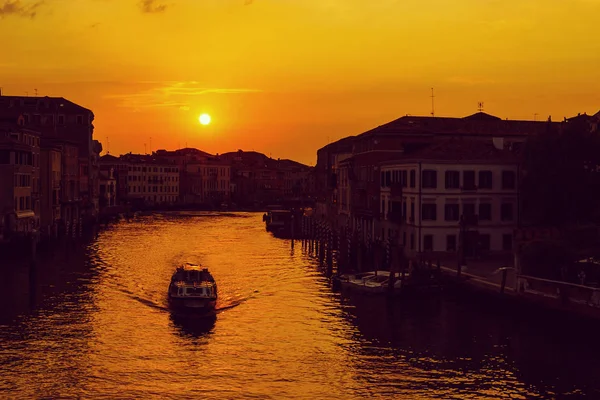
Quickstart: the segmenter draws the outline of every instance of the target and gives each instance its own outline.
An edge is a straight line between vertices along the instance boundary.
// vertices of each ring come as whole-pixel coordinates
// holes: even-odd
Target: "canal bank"
[[[482,301],[490,299],[506,303],[506,307],[532,307],[539,310],[545,310],[571,318],[582,318],[600,321],[600,288],[541,278],[522,274],[514,265],[519,260],[513,256],[504,256],[489,260],[468,260],[468,264],[459,268],[457,260],[446,259],[442,260],[408,260],[403,256],[402,246],[395,246],[396,238],[390,238],[386,241],[371,240],[365,241],[360,231],[355,231],[337,226],[323,217],[319,218],[312,214],[304,214],[300,224],[300,236],[302,244],[309,254],[313,255],[322,267],[327,277],[338,276],[346,272],[353,271],[361,272],[379,270],[394,271],[398,275],[416,270],[439,271],[444,278],[444,284],[459,290],[467,291]],[[292,247],[296,240],[292,239]],[[451,266],[451,260],[456,266]]]

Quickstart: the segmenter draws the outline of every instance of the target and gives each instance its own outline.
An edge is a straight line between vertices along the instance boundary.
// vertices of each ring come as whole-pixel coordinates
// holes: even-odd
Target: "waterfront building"
[[[112,168],[107,171],[105,170],[101,170],[99,176],[99,201],[100,213],[117,205],[117,180],[114,175],[114,169]]]
[[[58,229],[61,219],[61,200],[60,196],[61,192],[62,170],[62,154],[60,146],[42,142],[40,154],[40,181],[41,185],[40,204],[40,228],[41,232],[49,236],[54,237],[58,234]]]
[[[141,205],[169,205],[178,203],[179,198],[180,178],[180,173],[179,168],[174,162],[153,156],[147,155],[126,154],[119,158],[128,164],[128,171],[127,175],[128,187],[128,198],[130,202]]]
[[[183,198],[184,204],[204,204],[219,205],[230,201],[231,193],[231,168],[228,162],[215,157],[205,157],[205,159],[187,163],[185,173],[182,178],[182,182],[186,188],[186,192]]]
[[[123,159],[109,154],[107,154],[100,157],[99,162],[100,173],[106,176],[112,175],[116,181],[116,195],[115,199],[116,205],[127,205],[129,201],[128,194],[129,196],[129,185],[128,176],[131,165]]]
[[[40,178],[39,171],[40,137],[38,132],[24,128],[24,118],[20,116],[15,119],[11,117],[0,121],[0,233],[4,239],[17,235],[31,233],[39,227],[39,186]]]
[[[448,139],[433,144],[405,158],[381,163],[380,176],[380,234],[382,238],[392,238],[404,247],[406,255],[410,258],[424,257],[430,259],[443,259],[447,256],[455,256],[462,242],[466,257],[482,257],[493,255],[512,254],[513,232],[518,225],[520,217],[518,202],[519,196],[519,168],[518,155],[504,144],[502,137],[485,141],[462,139]]]
[[[179,172],[179,197],[178,202],[182,204],[186,202],[186,199],[196,199],[196,195],[192,193],[192,184],[198,177],[187,177],[188,170],[187,165],[190,164],[195,164],[216,157],[210,154],[194,148],[186,148],[170,151],[162,149],[156,151],[152,154],[157,157],[175,164],[178,168]],[[192,167],[190,171],[195,170]]]
[[[23,127],[39,132],[43,139],[66,141],[77,146],[77,173],[74,177],[81,203],[76,211],[82,215],[77,215],[77,220],[84,218],[94,218],[98,210],[98,160],[101,147],[98,141],[93,140],[93,127],[94,113],[88,109],[61,97],[15,96],[0,95],[0,111],[23,116]]]
[[[359,230],[366,240],[370,239],[381,238],[379,208],[380,188],[378,184],[381,161],[393,159],[413,159],[418,151],[432,144],[452,138],[461,138],[466,140],[490,142],[492,138],[502,138],[506,147],[519,148],[529,136],[546,132],[554,122],[504,120],[482,112],[461,118],[406,116],[358,135],[345,138],[324,147],[317,152],[317,185],[319,189],[317,210],[333,224],[342,227],[346,226],[354,230]]]

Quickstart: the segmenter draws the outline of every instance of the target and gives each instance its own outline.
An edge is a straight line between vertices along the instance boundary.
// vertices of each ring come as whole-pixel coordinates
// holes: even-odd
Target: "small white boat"
[[[389,287],[390,271],[378,270],[354,274],[343,274],[338,277],[341,287],[354,291],[366,293],[375,293],[377,294],[389,291]],[[393,291],[395,292],[399,291],[402,287],[403,282],[401,276],[396,275],[393,287]]]
[[[187,263],[181,267],[177,268],[172,277],[168,292],[169,303],[172,308],[179,310],[206,312],[211,312],[215,309],[217,298],[217,286],[213,277],[206,268],[193,264]]]

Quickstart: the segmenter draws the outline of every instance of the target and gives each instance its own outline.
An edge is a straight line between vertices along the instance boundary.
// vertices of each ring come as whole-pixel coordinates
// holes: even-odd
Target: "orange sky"
[[[173,149],[186,144],[214,153],[243,148],[314,164],[318,147],[341,137],[356,134],[406,114],[425,115],[431,113],[430,87],[436,88],[436,115],[463,116],[476,112],[477,101],[485,101],[485,111],[503,118],[526,119],[571,116],[579,112],[596,113],[600,108],[600,41],[596,40],[600,0],[145,0],[0,0],[0,85],[6,95],[32,95],[36,87],[40,95],[63,96],[95,111],[96,138],[105,146],[108,135],[111,153],[142,152],[152,136],[152,148]],[[201,112],[211,113],[213,123],[205,128],[197,122]]]

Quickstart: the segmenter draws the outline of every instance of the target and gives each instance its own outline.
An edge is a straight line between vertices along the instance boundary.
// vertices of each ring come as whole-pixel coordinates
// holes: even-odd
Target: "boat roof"
[[[196,264],[190,263],[185,263],[179,268],[181,268],[185,271],[203,271],[208,272],[208,269]]]

